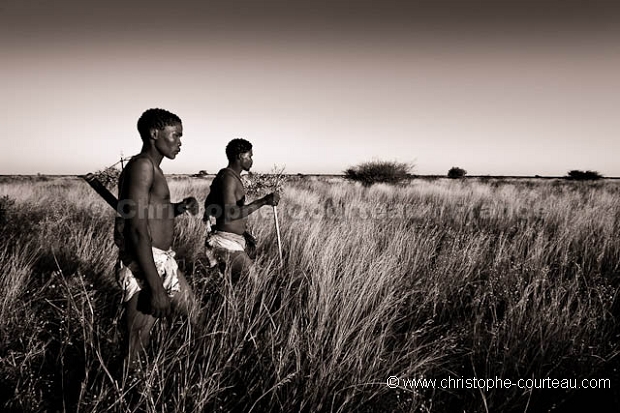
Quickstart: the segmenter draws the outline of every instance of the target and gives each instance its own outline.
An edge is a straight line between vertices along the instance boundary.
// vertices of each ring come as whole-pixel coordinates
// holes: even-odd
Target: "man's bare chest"
[[[150,204],[166,204],[170,203],[170,191],[167,183],[163,175],[164,174],[155,174],[153,182],[149,192]]]

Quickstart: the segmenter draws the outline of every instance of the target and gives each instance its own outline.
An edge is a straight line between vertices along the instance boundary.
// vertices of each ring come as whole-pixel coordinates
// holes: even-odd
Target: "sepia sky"
[[[365,160],[380,159],[414,163],[416,174],[446,174],[449,168],[458,165],[474,175],[565,175],[569,169],[592,169],[606,176],[620,176],[620,54],[620,10],[610,1],[451,1],[341,0],[319,1],[249,0],[160,1],[0,0],[0,111],[3,117],[0,174],[83,174],[116,163],[122,151],[126,156],[140,152],[141,142],[135,124],[146,108],[161,107],[180,115],[184,126],[183,150],[175,160],[161,163],[165,173],[215,172],[226,164],[224,148],[229,140],[240,136],[254,143],[254,170],[267,173],[276,163],[290,173],[336,173]]]

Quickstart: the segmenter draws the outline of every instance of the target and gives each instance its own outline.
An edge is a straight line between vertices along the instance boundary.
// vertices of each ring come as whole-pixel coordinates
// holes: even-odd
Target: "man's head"
[[[175,114],[163,109],[153,108],[145,111],[138,120],[137,125],[138,130],[143,141],[147,142],[152,136],[153,130],[162,130],[167,126],[174,126],[182,124],[181,119]]]
[[[249,171],[252,166],[253,162],[252,158],[253,154],[252,149],[252,144],[248,141],[244,139],[238,138],[230,141],[226,147],[226,154],[229,161],[231,163],[239,162],[239,164],[243,170]]]
[[[142,139],[145,144],[151,142],[162,155],[173,160],[180,151],[182,134],[183,130],[181,120],[177,115],[163,109],[156,108],[146,110],[139,119],[137,124],[138,130]]]

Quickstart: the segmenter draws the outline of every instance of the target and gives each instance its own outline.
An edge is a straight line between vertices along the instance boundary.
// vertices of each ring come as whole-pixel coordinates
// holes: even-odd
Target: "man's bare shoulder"
[[[234,179],[236,178],[234,172],[227,168],[220,170],[220,175],[222,179]]]
[[[138,165],[140,167],[148,166],[149,167],[153,169],[154,165],[152,161],[147,155],[143,154],[139,154],[134,156],[129,160],[129,161],[125,167],[125,169]]]
[[[223,168],[225,169],[220,170],[219,175],[220,173],[220,179],[225,183],[229,185],[232,184],[240,184],[242,183],[240,177],[232,170],[228,168]]]
[[[142,156],[136,156],[131,159],[126,166],[123,172],[123,179],[127,185],[137,185],[147,183],[152,183],[154,176],[154,169],[152,161],[148,157]]]
[[[238,194],[244,191],[244,187],[239,177],[233,172],[229,172],[222,175],[221,181],[222,185],[221,185],[223,192],[230,191]]]

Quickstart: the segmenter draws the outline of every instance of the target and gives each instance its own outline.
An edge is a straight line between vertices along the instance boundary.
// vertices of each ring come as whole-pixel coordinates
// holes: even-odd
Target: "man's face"
[[[253,151],[251,149],[250,151],[242,153],[239,156],[240,161],[242,169],[242,170],[249,171],[253,164],[253,158],[252,160],[253,155]]]
[[[160,130],[156,130],[155,146],[160,153],[167,158],[171,159],[175,159],[176,155],[180,152],[181,142],[181,138],[183,133],[183,129],[182,125],[178,123],[170,126],[166,126]]]

